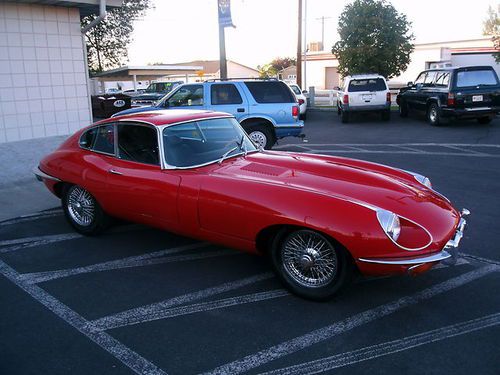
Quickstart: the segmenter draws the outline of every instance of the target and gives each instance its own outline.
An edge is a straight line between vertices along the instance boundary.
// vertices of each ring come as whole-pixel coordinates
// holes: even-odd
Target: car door
[[[156,127],[145,124],[131,122],[116,124],[116,155],[108,172],[107,187],[112,194],[111,202],[113,207],[132,220],[165,228],[174,228],[178,222],[177,195],[180,179],[175,173],[166,173],[161,169],[160,154],[158,143],[158,131]]]
[[[186,84],[179,86],[179,88],[163,102],[163,106],[167,109],[190,109],[199,110],[206,109],[206,96],[204,85],[200,84]]]
[[[236,117],[237,120],[248,112],[248,104],[247,100],[243,98],[243,93],[238,90],[237,86],[233,83],[211,83],[208,92],[208,99],[211,109],[217,111],[229,113]]]
[[[410,109],[417,110],[419,107],[418,103],[421,89],[426,76],[427,72],[421,72],[415,81],[404,94],[404,99]]]
[[[416,103],[416,109],[423,112],[427,112],[427,104],[429,98],[435,95],[435,85],[434,85],[437,73],[437,71],[428,71],[420,88],[417,92],[415,101]]]

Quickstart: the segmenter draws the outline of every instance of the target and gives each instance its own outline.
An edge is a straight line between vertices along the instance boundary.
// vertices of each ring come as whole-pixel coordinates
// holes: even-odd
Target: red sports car
[[[463,234],[467,210],[457,211],[446,198],[432,189],[429,179],[421,175],[373,163],[339,157],[259,150],[233,117],[225,113],[175,110],[133,114],[104,120],[79,131],[41,161],[34,174],[60,199],[67,219],[78,232],[89,235],[97,234],[105,228],[110,215],[249,252],[268,254],[278,274],[286,286],[297,294],[314,299],[324,299],[333,295],[344,283],[352,270],[357,268],[362,274],[379,275],[422,272],[451,257]]]

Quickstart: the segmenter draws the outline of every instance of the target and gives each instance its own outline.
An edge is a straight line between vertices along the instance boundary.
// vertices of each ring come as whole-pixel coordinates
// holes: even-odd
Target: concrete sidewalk
[[[59,200],[48,191],[43,184],[36,180],[32,172],[33,167],[37,166],[40,160],[46,155],[58,147],[68,136],[56,136],[22,141],[5,143],[0,144],[0,221],[26,214],[34,213],[38,211],[55,207],[60,204]]]

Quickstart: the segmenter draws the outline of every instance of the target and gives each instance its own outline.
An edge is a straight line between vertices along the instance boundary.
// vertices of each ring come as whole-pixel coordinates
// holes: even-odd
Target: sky
[[[161,62],[167,64],[197,60],[215,60],[219,57],[217,11],[217,0],[152,0],[154,6],[143,19],[134,21],[133,41],[129,48],[129,65],[142,65]],[[226,28],[226,50],[227,58],[252,67],[270,62],[275,57],[295,56],[297,47],[297,0],[231,0],[232,18],[236,28]],[[487,15],[488,6],[498,4],[493,0],[476,0],[472,2],[456,0],[390,0],[394,7],[400,12],[405,14],[412,23],[412,29],[418,43],[471,39],[482,37],[483,22]],[[307,5],[307,18],[302,22],[307,25],[306,42],[321,40],[321,22],[320,18],[324,16],[325,49],[329,49],[338,40],[337,25],[338,18],[343,9],[352,0],[303,0]]]

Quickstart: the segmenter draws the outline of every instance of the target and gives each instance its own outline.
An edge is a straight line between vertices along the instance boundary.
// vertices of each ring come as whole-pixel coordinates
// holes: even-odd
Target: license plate
[[[472,102],[479,102],[483,101],[483,95],[476,95],[472,96]]]
[[[372,95],[362,95],[363,100],[366,101],[370,101],[372,99]]]

